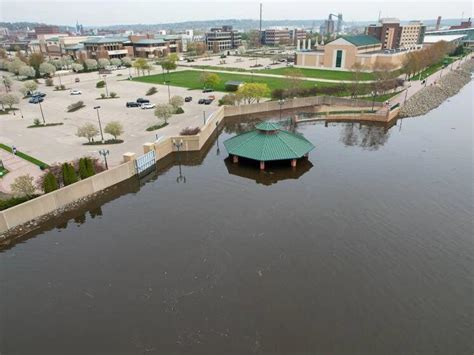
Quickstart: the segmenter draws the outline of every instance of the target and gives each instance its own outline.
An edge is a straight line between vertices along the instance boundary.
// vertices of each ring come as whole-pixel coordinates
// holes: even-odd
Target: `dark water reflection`
[[[473,333],[473,223],[472,83],[459,94],[423,118],[407,119],[393,127],[323,123],[301,125],[296,129],[316,145],[305,166],[291,178],[277,165],[262,176],[249,165],[229,166],[222,140],[256,123],[228,122],[218,140],[209,144],[204,152],[169,157],[159,164],[157,173],[139,182],[133,179],[96,203],[67,216],[36,232],[32,237],[0,253],[0,353],[9,354],[473,354]]]

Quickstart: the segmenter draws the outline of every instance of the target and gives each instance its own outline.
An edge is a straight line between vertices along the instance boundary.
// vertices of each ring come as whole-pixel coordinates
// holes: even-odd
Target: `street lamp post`
[[[205,126],[206,122],[206,111],[203,111],[203,123]]]
[[[280,109],[279,115],[280,119],[281,122],[282,116],[282,106],[284,105],[285,101],[286,100],[280,99],[278,101]]]
[[[170,80],[168,80],[164,82],[167,84],[168,92],[168,96],[169,102],[170,104]]]
[[[46,125],[45,120],[44,114],[42,108],[41,102],[39,100],[38,103],[40,108],[41,116],[42,114],[43,125]]]
[[[408,91],[411,86],[412,85],[408,85],[408,88],[407,86],[404,100],[404,105],[406,103]]]
[[[108,170],[107,154],[108,155],[110,154],[109,150],[103,149],[101,150],[99,150],[99,154],[103,156],[105,164],[106,170]]]
[[[176,148],[177,150],[178,161],[179,167],[179,175],[176,180],[178,184],[179,183],[182,183],[180,182],[186,183],[186,177],[182,175],[181,163],[180,154],[180,150],[183,145],[183,141],[181,138],[179,141],[173,138],[172,143]]]
[[[105,142],[103,134],[101,122],[99,112],[99,108],[100,110],[101,106],[96,106],[94,108],[97,112],[97,116],[100,130],[101,136],[101,140],[103,144]]]
[[[106,93],[106,97],[110,96],[109,95],[108,91],[108,87],[106,79],[106,75],[103,75],[105,85]]]

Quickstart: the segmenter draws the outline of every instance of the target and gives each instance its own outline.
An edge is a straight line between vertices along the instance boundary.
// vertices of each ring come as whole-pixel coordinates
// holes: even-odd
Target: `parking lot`
[[[60,126],[37,128],[27,128],[36,119],[43,121],[39,105],[28,103],[28,99],[22,99],[15,116],[12,114],[0,116],[0,143],[17,146],[17,149],[48,163],[68,161],[86,155],[100,157],[98,153],[99,149],[107,149],[111,152],[108,158],[110,165],[116,165],[121,161],[123,153],[128,152],[142,153],[142,143],[156,140],[156,136],[176,135],[186,126],[199,126],[203,124],[204,116],[208,117],[216,110],[218,100],[223,93],[212,93],[217,99],[210,105],[198,105],[198,99],[209,96],[196,90],[192,91],[182,88],[170,86],[170,95],[193,96],[192,102],[183,104],[184,114],[174,115],[168,120],[168,126],[153,132],[146,131],[147,127],[163,122],[155,117],[153,109],[145,110],[138,108],[126,108],[126,101],[135,101],[138,97],[149,98],[150,102],[156,104],[168,102],[168,87],[164,85],[153,85],[127,80],[130,71],[126,69],[113,72],[105,77],[108,91],[117,93],[118,99],[96,99],[107,90],[96,88],[96,83],[103,78],[96,72],[90,73],[62,75],[61,82],[69,89],[65,91],[54,91],[54,87],[47,87],[41,83],[38,90],[47,94],[41,105],[46,123],[63,122]],[[95,106],[100,106],[99,112],[103,128],[109,121],[118,121],[123,125],[125,133],[120,138],[125,141],[121,144],[88,146],[84,144],[88,139],[76,137],[77,128],[87,123],[94,123],[98,128],[98,120]],[[80,100],[84,102],[85,107],[71,113],[67,113],[67,106]],[[151,86],[156,86],[159,92],[151,96],[144,95]],[[13,92],[20,96],[18,90],[23,83],[14,81]],[[70,89],[80,90],[82,95],[70,95]],[[55,84],[59,83],[58,78],[54,77]],[[75,84],[75,78],[79,78],[80,82]],[[106,140],[112,136],[104,134]],[[100,141],[100,134],[94,139]],[[161,72],[157,70],[154,74]]]

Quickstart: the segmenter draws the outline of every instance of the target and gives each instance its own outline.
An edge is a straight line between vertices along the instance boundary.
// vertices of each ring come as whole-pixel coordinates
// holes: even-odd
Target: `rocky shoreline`
[[[434,85],[424,88],[412,96],[400,110],[399,117],[411,117],[423,115],[442,104],[445,100],[459,92],[465,85],[469,83],[471,79],[471,75],[474,70],[474,61],[472,59],[461,65],[460,69],[457,69],[445,75]]]

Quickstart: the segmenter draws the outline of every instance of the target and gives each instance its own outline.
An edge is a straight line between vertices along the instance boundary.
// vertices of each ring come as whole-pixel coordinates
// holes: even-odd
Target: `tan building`
[[[421,44],[424,36],[425,26],[419,21],[412,21],[407,25],[401,26],[401,33],[400,37],[399,48],[415,48]]]
[[[419,21],[412,21],[405,25],[401,25],[399,19],[395,18],[384,18],[377,24],[371,24],[366,29],[366,34],[377,38],[382,44],[382,49],[397,49],[401,48],[406,49],[412,48],[422,44],[426,26]]]
[[[309,51],[297,52],[295,64],[298,66],[305,67],[339,70],[351,70],[356,63],[361,65],[366,70],[371,70],[377,65],[386,65],[394,68],[399,68],[403,65],[403,61],[408,51],[394,51],[382,50],[382,43],[372,36],[362,35],[357,35],[353,36],[345,36],[328,43],[314,51]]]

